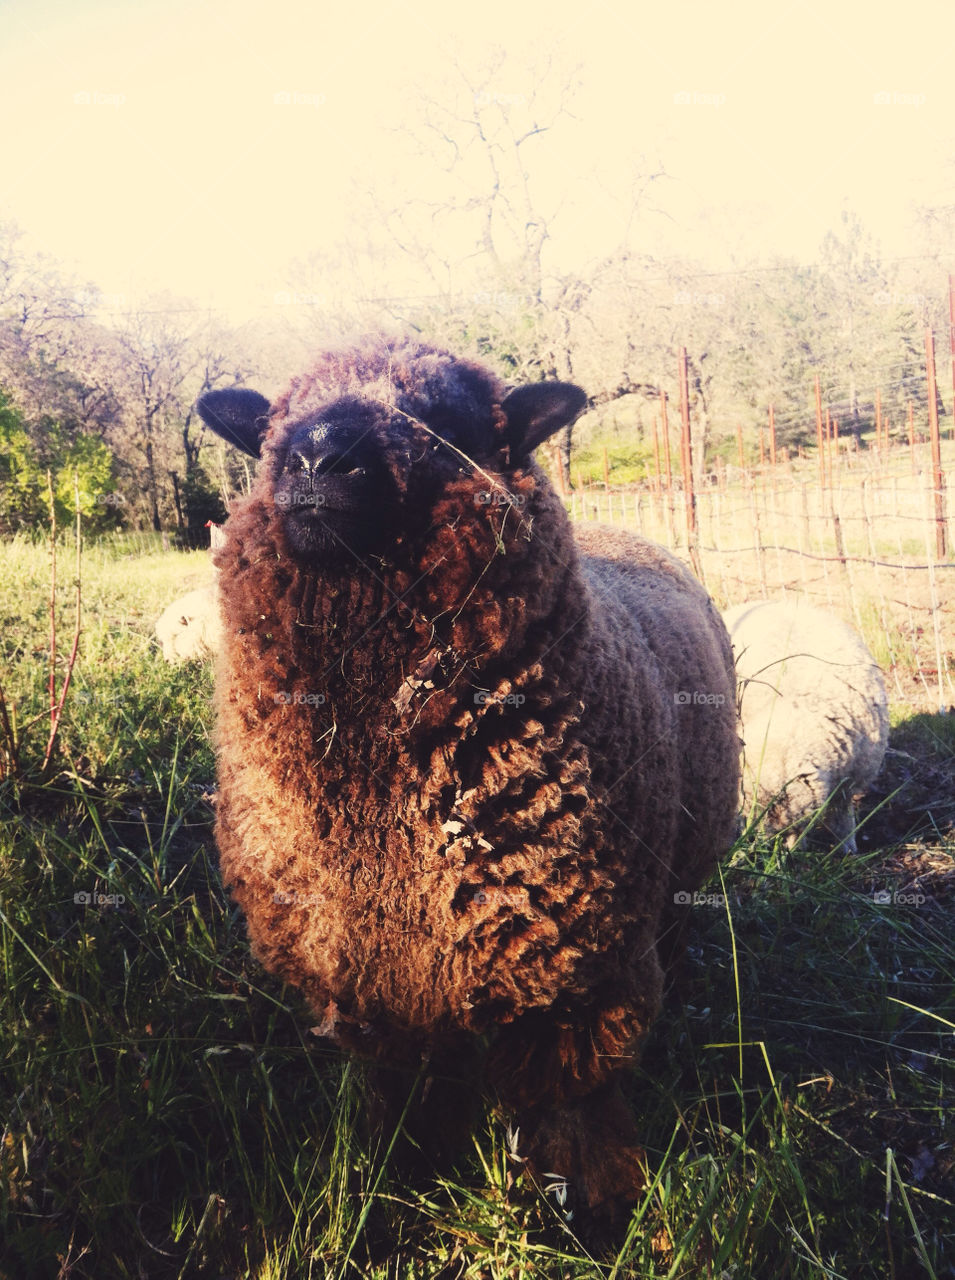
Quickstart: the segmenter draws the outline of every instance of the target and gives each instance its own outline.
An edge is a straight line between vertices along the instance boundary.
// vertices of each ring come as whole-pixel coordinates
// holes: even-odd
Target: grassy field
[[[0,781],[0,1099],[0,1279],[113,1280],[120,1277],[291,1280],[327,1277],[605,1277],[801,1278],[955,1276],[955,793],[955,718],[896,712],[890,756],[855,857],[798,855],[747,835],[695,905],[688,957],[629,1089],[645,1141],[651,1182],[625,1237],[610,1254],[588,1254],[554,1191],[533,1186],[513,1151],[506,1120],[489,1108],[452,1174],[409,1186],[391,1168],[391,1134],[369,1131],[362,1066],[330,1054],[310,1031],[314,1017],[249,957],[242,924],[219,883],[211,830],[214,768],[210,742],[210,671],[196,664],[169,668],[151,638],[152,622],[167,602],[209,577],[208,558],[121,540],[89,549],[83,564],[84,631],[54,768],[42,783],[35,775],[47,731],[43,721],[23,731],[23,778]],[[0,681],[22,724],[45,707],[48,573],[45,549],[18,543],[0,546]],[[64,551],[61,635],[71,628],[69,555]]]

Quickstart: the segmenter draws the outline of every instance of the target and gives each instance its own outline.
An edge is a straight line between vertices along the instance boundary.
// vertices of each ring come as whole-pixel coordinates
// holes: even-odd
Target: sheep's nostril
[[[364,470],[359,464],[356,458],[346,453],[337,455],[329,455],[318,460],[315,470],[318,475],[354,475],[360,473]]]
[[[306,474],[313,477],[336,476],[356,476],[364,474],[366,469],[351,452],[333,453],[317,456],[309,450],[292,449],[289,454],[285,469],[290,474]]]

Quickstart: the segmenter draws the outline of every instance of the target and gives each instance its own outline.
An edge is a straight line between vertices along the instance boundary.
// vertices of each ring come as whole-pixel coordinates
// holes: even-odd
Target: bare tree
[[[65,274],[59,264],[49,256],[29,251],[23,243],[23,233],[13,222],[0,223],[0,373],[8,379],[20,364],[42,352],[47,360],[54,363],[64,355],[69,345],[73,325],[86,316],[88,304],[94,292],[91,286],[82,286],[73,278]]]
[[[148,520],[154,530],[162,530],[165,516],[173,518],[178,529],[194,541],[198,538],[192,507],[202,490],[201,453],[207,438],[204,425],[193,410],[196,399],[206,390],[244,383],[250,367],[235,333],[216,322],[211,315],[166,298],[156,298],[145,308],[129,314],[117,335],[121,356],[122,395],[126,421],[124,448],[127,457],[138,454]]]
[[[381,225],[417,269],[431,294],[394,311],[395,319],[496,362],[502,373],[515,381],[577,378],[576,359],[592,300],[590,279],[557,274],[550,268],[550,246],[570,216],[567,191],[554,186],[558,152],[576,126],[574,104],[579,88],[577,68],[545,53],[534,68],[519,64],[500,49],[475,73],[458,60],[439,94],[420,98],[420,126],[400,137],[402,190],[426,190],[430,197],[394,197],[397,185],[366,192]],[[624,202],[620,236],[626,242],[649,185],[663,172],[642,164],[636,167],[629,201]],[[556,445],[565,483],[569,485],[570,428],[565,429]],[[542,180],[549,165],[551,182]]]

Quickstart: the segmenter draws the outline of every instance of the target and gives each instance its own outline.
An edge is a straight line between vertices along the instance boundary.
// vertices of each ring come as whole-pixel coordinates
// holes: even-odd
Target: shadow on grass
[[[391,1136],[368,1130],[370,1096],[362,1067],[328,1052],[310,1033],[308,1011],[250,959],[242,925],[219,883],[211,834],[207,750],[164,745],[154,725],[145,739],[128,735],[113,783],[63,775],[38,803],[0,814],[3,1141],[0,1147],[0,1276],[7,1280],[47,1277],[254,1277],[258,1280],[336,1276],[795,1276],[941,1275],[955,1247],[951,1131],[955,962],[950,899],[910,879],[896,849],[859,855],[791,854],[772,842],[744,843],[694,907],[686,960],[630,1089],[648,1152],[651,1186],[616,1254],[590,1258],[562,1207],[560,1184],[537,1190],[523,1174],[519,1139],[490,1111],[450,1177],[404,1185],[386,1157]],[[931,857],[951,869],[951,846],[937,841]]]

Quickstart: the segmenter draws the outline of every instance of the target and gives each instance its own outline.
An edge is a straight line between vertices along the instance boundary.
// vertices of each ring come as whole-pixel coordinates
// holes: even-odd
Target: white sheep
[[[723,614],[735,650],[744,754],[742,797],[745,817],[759,816],[766,831],[788,831],[791,845],[808,833],[811,843],[822,837],[855,853],[856,802],[870,787],[882,765],[888,737],[887,697],[882,673],[859,635],[840,619],[803,603],[760,601],[735,606]]]
[[[176,663],[191,659],[203,660],[215,654],[220,644],[221,630],[215,582],[207,586],[191,591],[168,606],[155,624],[155,633],[162,646],[163,656],[167,662]]]

